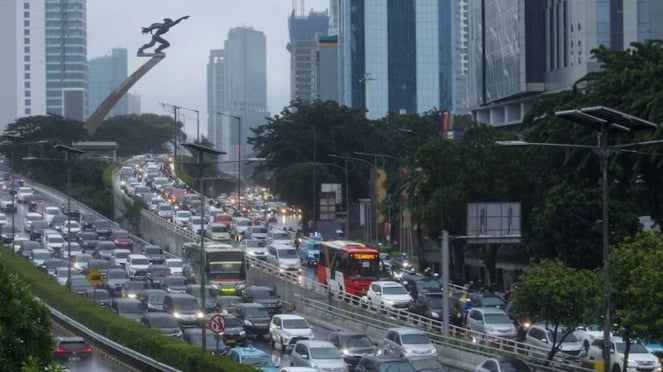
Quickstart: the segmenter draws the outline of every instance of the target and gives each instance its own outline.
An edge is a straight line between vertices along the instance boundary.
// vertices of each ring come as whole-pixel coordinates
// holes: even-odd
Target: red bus
[[[370,283],[379,279],[379,255],[377,250],[366,246],[360,243],[352,241],[342,241],[326,241],[321,243],[320,248],[320,257],[317,269],[317,274],[318,282],[329,287],[329,291],[333,294],[345,294],[361,296],[366,294],[369,287]]]

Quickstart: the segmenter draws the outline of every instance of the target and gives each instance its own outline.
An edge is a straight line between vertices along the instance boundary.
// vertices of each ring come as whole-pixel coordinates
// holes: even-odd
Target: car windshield
[[[251,226],[251,221],[249,220],[241,220],[237,222],[237,226]]]
[[[192,215],[192,213],[188,211],[178,211],[177,214],[178,217],[181,218],[190,218]]]
[[[524,362],[518,359],[507,359],[500,361],[500,370],[503,372],[530,372],[531,370]]]
[[[262,240],[250,240],[246,241],[246,247],[249,248],[262,248],[266,247],[266,243]]]
[[[226,317],[226,319],[225,324],[226,328],[241,328],[243,327],[243,323],[240,319],[233,317]]]
[[[349,336],[341,337],[341,341],[344,347],[351,348],[366,348],[374,346],[371,340],[367,336],[363,335],[353,335]]]
[[[414,358],[410,360],[411,366],[417,371],[440,371],[445,370],[445,368],[440,361],[435,358]]]
[[[130,237],[128,233],[124,232],[116,232],[115,235],[115,239],[129,239]]]
[[[216,303],[218,303],[225,307],[226,306],[235,306],[238,304],[243,303],[243,302],[240,298],[232,296],[220,296]]]
[[[279,249],[278,252],[279,257],[288,259],[289,258],[298,258],[297,251],[294,249]]]
[[[179,327],[178,322],[175,318],[166,316],[157,316],[159,317],[154,317],[150,319],[150,327],[155,328],[177,328]]]
[[[273,290],[269,288],[254,288],[251,292],[252,297],[257,299],[276,298],[277,296],[276,292]]]
[[[51,254],[47,252],[42,253],[40,252],[38,253],[33,253],[33,259],[36,260],[45,260],[51,258],[52,258]]]
[[[481,304],[481,307],[500,307],[504,306],[504,302],[498,297],[492,296],[486,296],[488,297],[483,297],[479,300]]]
[[[71,285],[71,287],[78,288],[92,287],[85,277],[81,278],[72,278]]]
[[[167,261],[167,266],[170,267],[182,267],[182,261],[178,260],[173,260],[171,261]]]
[[[48,242],[51,243],[64,243],[64,239],[62,237],[56,236],[49,236],[48,238]]]
[[[185,286],[187,283],[186,278],[182,277],[174,276],[167,276],[164,280],[166,284],[173,286]]]
[[[286,233],[282,232],[280,233],[272,233],[272,240],[289,240],[290,238],[290,236]]]
[[[386,295],[403,295],[408,293],[406,289],[404,287],[400,286],[386,286],[384,287],[383,288],[383,294]]]
[[[66,267],[59,267],[56,269],[57,275],[57,276],[63,278],[68,277],[68,268]]]
[[[109,270],[107,274],[107,278],[110,279],[127,279],[127,275],[125,271],[123,270]]]
[[[411,365],[405,361],[390,361],[379,364],[379,372],[416,372]]]
[[[488,314],[484,314],[485,322],[485,323],[490,324],[505,324],[512,323],[506,314],[498,313],[486,313]]]
[[[131,252],[127,251],[125,252],[115,252],[115,255],[116,259],[126,259]]]
[[[190,339],[191,344],[198,346],[202,346],[202,335],[199,331],[195,333],[191,334]],[[217,340],[216,339],[215,335],[211,332],[206,332],[206,345],[216,345]]]
[[[144,251],[146,255],[158,255],[162,254],[162,252],[161,248],[153,247],[155,248],[145,248]]]
[[[211,231],[215,233],[221,233],[228,232],[229,230],[227,226],[223,225],[212,225],[211,227]]]
[[[192,298],[185,298],[177,301],[173,301],[173,308],[177,311],[196,311],[200,310],[200,308],[196,299]]]
[[[428,297],[426,300],[427,303],[429,308],[434,309],[441,309],[443,305],[442,303],[443,297]]]
[[[148,295],[148,303],[155,304],[163,304],[166,293],[162,292],[158,291],[160,292],[150,292]]]
[[[436,280],[432,278],[426,278],[424,279],[420,279],[415,281],[415,283],[417,290],[435,290],[439,291],[441,288],[441,284]]]
[[[94,298],[96,300],[106,300],[111,298],[110,294],[108,291],[104,290],[96,290],[89,294],[89,296]]]
[[[145,286],[144,282],[140,281],[130,281],[125,284],[125,288],[128,290],[140,290],[145,288]]]
[[[431,344],[431,342],[427,336],[425,334],[421,333],[407,333],[409,334],[404,334],[401,336],[402,340],[403,345],[422,344]]]
[[[340,352],[334,347],[314,347],[310,349],[312,359],[341,359],[342,357]]]
[[[283,328],[286,329],[305,329],[310,328],[309,324],[303,319],[284,319],[283,322]]]
[[[631,354],[648,354],[650,353],[648,349],[642,344],[640,343],[635,342],[631,344],[629,352]],[[623,354],[625,351],[626,344],[622,342],[618,342],[620,343],[616,343],[617,347],[617,352]]]
[[[144,311],[143,306],[140,302],[134,301],[129,301],[125,302],[122,302],[118,303],[118,309],[120,313],[141,313]]]
[[[167,268],[153,268],[149,271],[152,276],[162,277],[168,275],[169,271]]]
[[[142,258],[139,258],[131,260],[131,265],[149,265],[149,261],[146,259]]]
[[[269,317],[269,315],[266,310],[262,307],[249,307],[245,308],[246,317]]]
[[[95,228],[102,228],[107,229],[111,227],[111,223],[107,221],[95,221],[94,226],[95,224]]]
[[[241,359],[243,364],[248,364],[252,365],[256,367],[271,367],[273,364],[267,355],[256,355],[254,356],[245,356]]]
[[[267,229],[263,227],[253,227],[252,229],[251,227],[251,232],[254,233],[267,233]]]

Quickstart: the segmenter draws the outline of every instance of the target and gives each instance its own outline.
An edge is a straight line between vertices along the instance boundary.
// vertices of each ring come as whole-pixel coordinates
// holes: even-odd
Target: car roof
[[[361,332],[345,331],[333,331],[335,332],[330,332],[330,336],[366,336],[366,334]]]
[[[280,318],[285,320],[292,319],[305,319],[303,316],[295,314],[278,314],[274,316],[276,316],[280,317]]]
[[[488,307],[475,307],[471,309],[474,311],[478,311],[483,313],[486,314],[492,313],[493,314],[504,314],[506,313],[504,310],[496,308]],[[541,325],[543,324],[538,324]]]
[[[249,346],[251,347],[236,347],[232,349],[232,350],[236,352],[242,356],[268,356],[267,353],[259,349]]]
[[[73,336],[59,336],[54,339],[58,342],[85,342],[85,341],[83,337]]]
[[[242,303],[237,305],[239,306],[237,307],[254,308],[263,308],[265,307],[261,304],[257,303]],[[284,314],[279,314],[282,315]]]
[[[135,298],[113,298],[113,302],[120,303],[141,303],[141,301]]]
[[[371,283],[374,284],[376,284],[382,286],[391,286],[395,287],[396,286],[400,287],[403,286],[402,284],[394,281],[375,281]]]
[[[163,318],[174,318],[174,316],[169,313],[165,312],[148,312],[144,314],[144,317],[148,319]]]
[[[335,347],[331,342],[322,340],[302,340],[297,342],[297,344],[303,344],[309,347]]]
[[[401,334],[425,334],[425,331],[419,329],[404,327],[395,327],[397,328],[392,328],[388,329],[388,331],[392,331]]]

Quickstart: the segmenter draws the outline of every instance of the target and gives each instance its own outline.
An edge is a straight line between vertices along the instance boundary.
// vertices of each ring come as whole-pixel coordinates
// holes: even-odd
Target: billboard
[[[466,238],[469,244],[510,243],[519,243],[521,236],[521,206],[519,202],[495,202],[493,203],[468,203],[467,208],[467,233]]]

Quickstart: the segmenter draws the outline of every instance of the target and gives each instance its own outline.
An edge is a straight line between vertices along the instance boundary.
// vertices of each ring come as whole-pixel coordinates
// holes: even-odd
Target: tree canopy
[[[180,122],[174,122],[173,118],[168,116],[151,114],[144,114],[140,115],[135,115],[115,116],[105,120],[91,138],[91,140],[100,141],[116,141],[119,145],[118,155],[123,156],[127,156],[148,153],[163,153],[168,151],[165,145],[170,142],[179,134],[180,140],[184,140],[187,136],[182,132],[183,124]]]

